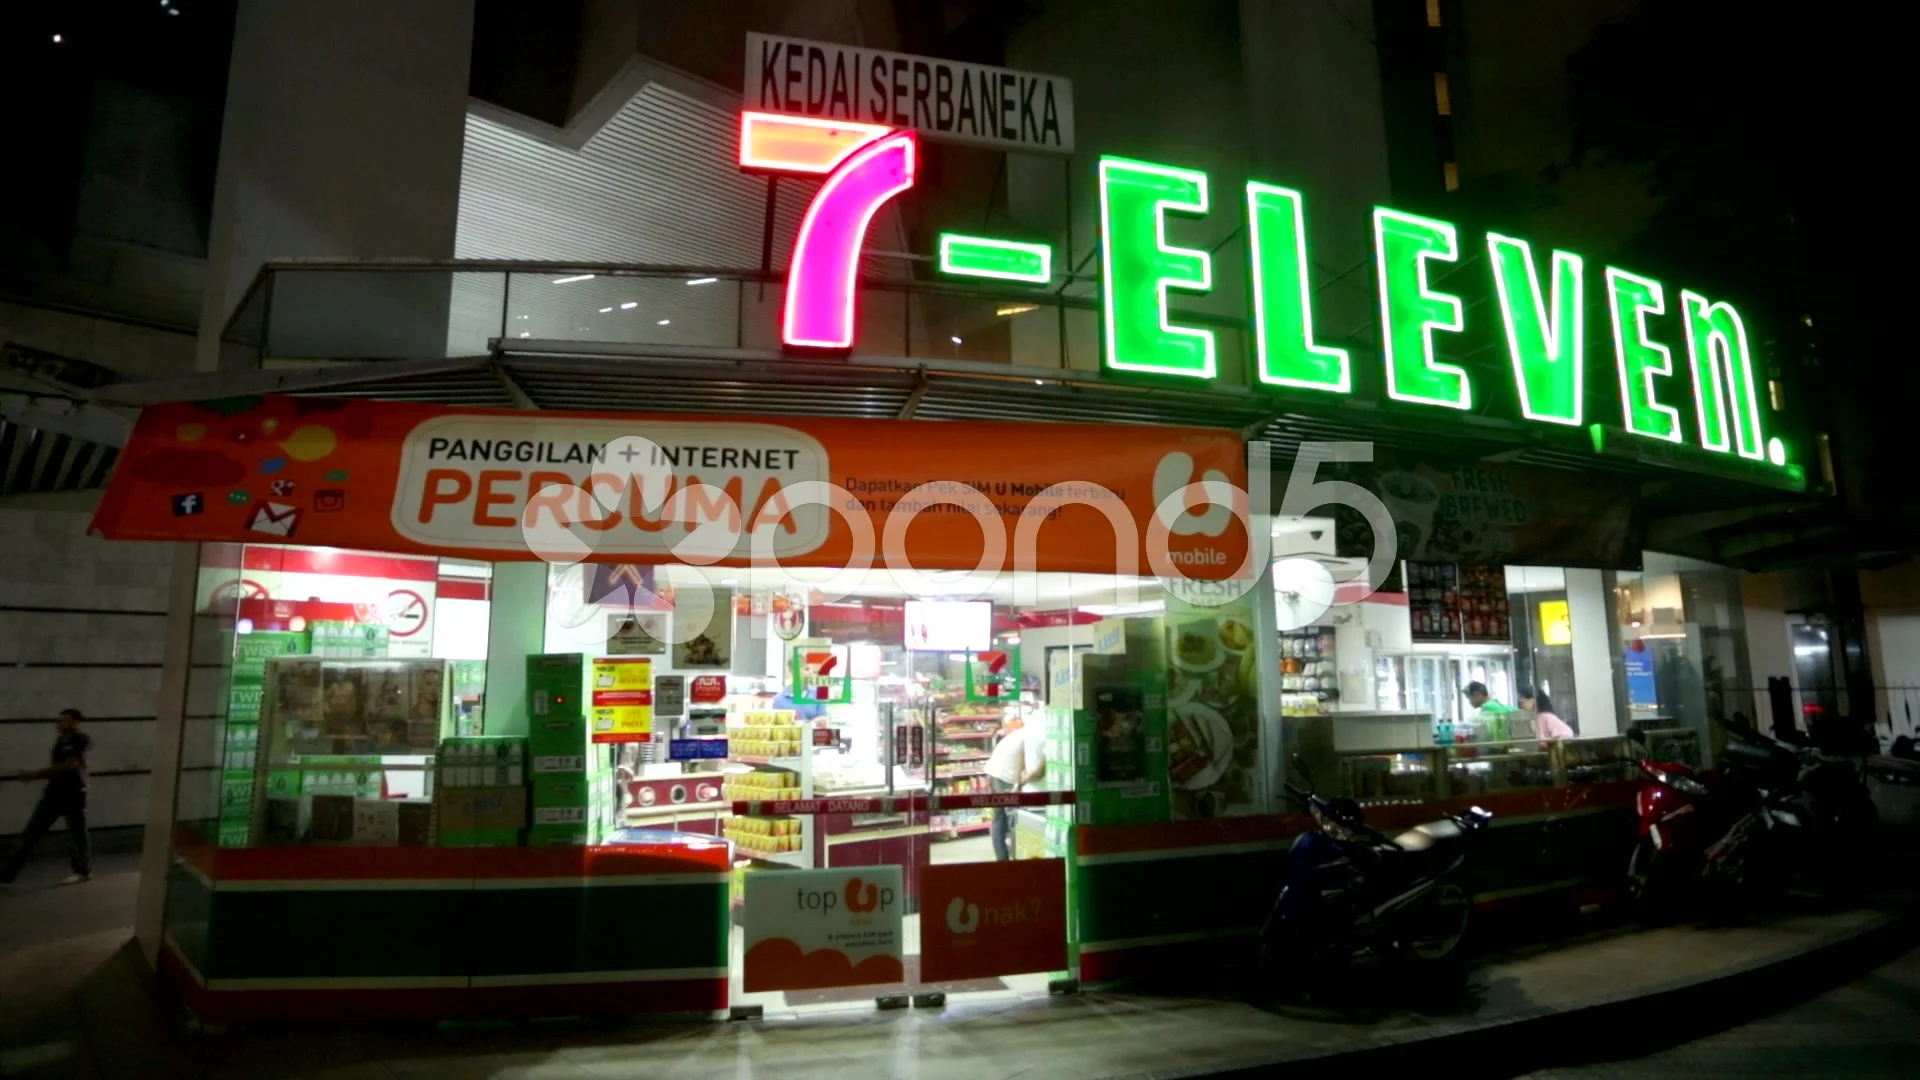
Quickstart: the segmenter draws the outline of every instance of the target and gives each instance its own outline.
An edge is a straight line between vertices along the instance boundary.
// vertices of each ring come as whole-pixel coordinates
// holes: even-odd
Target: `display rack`
[[[1281,701],[1283,715],[1310,715],[1330,712],[1339,697],[1334,628],[1329,626],[1310,626],[1279,632],[1279,658],[1281,673]]]
[[[933,754],[929,769],[930,789],[935,796],[986,793],[992,788],[985,770],[999,732],[1009,716],[1018,716],[1018,705],[990,705],[966,702],[962,694],[938,694],[930,703],[934,732]],[[936,813],[930,821],[935,831],[957,836],[985,831],[991,827],[991,810],[965,810]]]
[[[305,654],[265,656],[259,702],[259,721],[247,820],[248,846],[280,846],[306,843],[366,846],[423,846],[432,842],[432,776],[446,717],[447,662],[427,659],[391,659]],[[426,773],[419,792],[406,799],[389,797],[388,776],[397,773]]]
[[[723,802],[813,798],[812,722],[799,720],[796,711],[754,709],[736,713],[739,723],[728,722],[729,765],[722,783]],[[803,815],[730,815],[723,823],[723,834],[733,845],[736,858],[795,868],[811,868],[814,864],[815,824],[812,817]]]

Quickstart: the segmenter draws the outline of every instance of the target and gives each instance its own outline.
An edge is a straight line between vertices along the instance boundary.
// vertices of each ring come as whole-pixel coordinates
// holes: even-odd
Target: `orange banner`
[[[1165,538],[1166,559],[1189,578],[1235,577],[1247,555],[1246,529],[1222,508],[1197,507],[1160,529],[1150,528],[1158,502],[1183,485],[1217,480],[1245,489],[1243,443],[1231,432],[1189,428],[1026,423],[688,417],[464,409],[362,400],[266,396],[157,406],[144,410],[92,522],[95,534],[117,539],[278,543],[448,555],[496,561],[551,558],[556,547],[577,546],[567,561],[744,565],[769,555],[784,566],[850,566],[869,522],[874,563],[923,569],[1026,568],[1046,571],[1155,574],[1147,549],[1156,532]],[[1058,483],[1043,520],[1032,514],[1022,537],[1021,515],[1040,493]]]

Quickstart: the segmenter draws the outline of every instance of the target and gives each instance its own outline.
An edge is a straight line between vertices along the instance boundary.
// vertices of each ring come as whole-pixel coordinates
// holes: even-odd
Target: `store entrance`
[[[663,641],[655,674],[706,680],[680,716],[655,709],[655,737],[624,752],[624,802],[613,844],[683,843],[688,836],[725,839],[732,852],[730,974],[734,1007],[765,1013],[944,999],[942,995],[1021,995],[1071,984],[1071,858],[1077,793],[1075,722],[1099,631],[1140,620],[1139,640],[1160,640],[1158,584],[1151,579],[1069,575],[1000,575],[972,595],[919,600],[880,570],[833,597],[802,576],[659,566],[651,599],[710,587],[727,622],[688,636],[675,611],[633,611],[642,631]],[[624,617],[593,584],[593,566],[556,572],[550,592],[555,626],[614,626]],[[1109,633],[1103,669],[1112,679],[1122,672],[1125,634]],[[682,670],[688,658],[707,661],[726,650],[725,670],[710,677]],[[573,644],[585,651],[626,649],[612,638]],[[1143,669],[1165,661],[1158,647],[1135,657]]]

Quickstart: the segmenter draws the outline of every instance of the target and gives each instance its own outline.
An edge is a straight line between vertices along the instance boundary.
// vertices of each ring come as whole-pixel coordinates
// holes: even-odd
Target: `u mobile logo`
[[[978,904],[970,903],[964,897],[956,896],[949,902],[946,912],[946,923],[950,932],[956,935],[974,934],[984,922],[988,926],[1005,926],[1038,922],[1044,907],[1044,899],[1037,897],[996,906],[989,905],[984,912]]]
[[[881,907],[891,900],[891,890],[885,890],[874,884],[864,882],[861,878],[855,877],[848,880],[845,892],[845,901],[849,911],[858,914],[872,913],[877,907]]]
[[[947,907],[946,920],[949,931],[957,935],[973,933],[979,925],[980,913],[978,905],[968,903],[963,897],[955,896]]]

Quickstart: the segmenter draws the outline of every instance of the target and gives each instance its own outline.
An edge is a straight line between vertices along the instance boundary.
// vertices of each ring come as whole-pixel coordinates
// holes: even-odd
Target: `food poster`
[[[1167,581],[1167,760],[1171,818],[1178,820],[1260,812],[1260,664],[1256,642],[1253,602],[1256,590],[1215,605],[1198,603],[1194,590],[1218,590],[1216,583]]]
[[[659,612],[623,612],[606,615],[607,633],[606,653],[613,656],[650,656],[665,655],[668,650],[667,614]]]
[[[716,590],[712,614],[706,627],[685,640],[675,641],[672,645],[672,666],[675,670],[696,669],[727,669],[731,667],[733,650],[732,635],[734,622],[733,615],[734,605],[729,590]]]
[[[743,991],[754,992],[897,984],[905,981],[903,918],[906,897],[900,865],[817,870],[756,871],[745,876]]]
[[[1166,671],[1164,636],[1159,618],[1128,618],[1123,652],[1105,655],[1088,653],[1076,657],[1080,670],[1079,705],[1075,713],[1075,785],[1078,801],[1086,807],[1080,821],[1097,825],[1164,821],[1168,819]]]
[[[620,656],[600,658],[593,660],[591,676],[590,725],[592,742],[599,743],[648,742],[652,737],[653,693],[652,662],[647,658]]]

